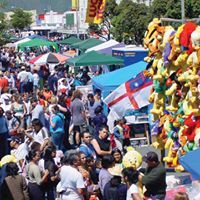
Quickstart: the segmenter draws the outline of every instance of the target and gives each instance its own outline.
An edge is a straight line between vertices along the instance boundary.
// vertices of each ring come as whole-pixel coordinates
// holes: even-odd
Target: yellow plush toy
[[[132,168],[138,169],[142,164],[142,155],[138,152],[132,147],[128,147],[127,152],[124,156],[123,159],[122,163],[125,168],[130,167],[134,167]]]

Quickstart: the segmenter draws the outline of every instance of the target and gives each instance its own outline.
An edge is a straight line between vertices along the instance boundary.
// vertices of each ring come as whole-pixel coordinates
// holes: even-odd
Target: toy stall
[[[149,100],[154,105],[150,112],[152,114],[153,124],[151,132],[151,136],[153,141],[153,146],[157,149],[168,149],[168,155],[163,158],[169,167],[173,168],[177,171],[183,171],[184,169],[179,161],[181,157],[199,148],[200,144],[200,75],[200,26],[192,22],[187,22],[183,24],[176,30],[171,26],[163,26],[159,19],[154,19],[148,26],[144,39],[144,47],[149,49],[148,56],[144,58],[150,67],[146,73],[147,75],[152,77],[154,84]]]

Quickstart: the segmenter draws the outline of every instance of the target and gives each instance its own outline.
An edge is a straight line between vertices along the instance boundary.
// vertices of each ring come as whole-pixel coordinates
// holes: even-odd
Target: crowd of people
[[[124,168],[122,161],[126,147],[130,145],[130,129],[126,122],[125,118],[116,121],[112,133],[110,133],[107,124],[107,118],[105,114],[104,116],[101,98],[101,91],[95,89],[94,94],[90,93],[83,100],[83,94],[80,90],[76,90],[74,86],[74,78],[64,66],[57,67],[50,71],[48,66],[31,66],[27,62],[36,55],[36,52],[21,53],[17,53],[9,49],[4,48],[0,50],[0,56],[2,65],[0,73],[0,155],[1,162],[0,181],[0,199],[7,200],[42,200],[46,199],[51,200],[59,199],[64,200],[79,200],[86,199],[95,200],[99,199],[108,200],[132,200],[153,199],[164,200],[166,193],[166,170],[160,162],[156,153],[150,151],[143,159],[148,164],[144,174],[133,167]],[[147,192],[143,193],[140,188],[139,183],[145,186]],[[176,198],[176,200],[187,199],[187,195],[185,198]]]

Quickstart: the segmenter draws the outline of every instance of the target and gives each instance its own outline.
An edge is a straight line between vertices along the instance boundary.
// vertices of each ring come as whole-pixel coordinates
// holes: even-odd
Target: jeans
[[[25,93],[27,90],[27,83],[21,82],[20,83],[20,93]]]
[[[0,136],[0,159],[6,155],[9,154],[9,144],[8,143],[10,142],[7,141],[8,137],[8,132],[4,133],[1,133]]]
[[[51,133],[51,137],[52,141],[58,150],[63,150],[63,143],[64,133],[63,132],[59,132],[57,133]]]

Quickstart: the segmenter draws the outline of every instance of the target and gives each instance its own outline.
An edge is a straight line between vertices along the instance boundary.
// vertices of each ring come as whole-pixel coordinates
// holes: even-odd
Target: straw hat
[[[113,167],[108,169],[109,173],[113,176],[122,176],[122,166],[118,165],[116,165]]]

